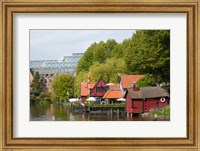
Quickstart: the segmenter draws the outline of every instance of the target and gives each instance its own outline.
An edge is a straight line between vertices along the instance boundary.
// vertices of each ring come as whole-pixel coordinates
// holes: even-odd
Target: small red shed
[[[160,87],[151,87],[139,88],[133,87],[135,88],[131,88],[127,89],[126,96],[125,94],[126,100],[126,112],[129,113],[140,113],[149,112],[151,108],[152,109],[156,109],[161,108],[165,106],[169,105],[169,93],[164,89]]]

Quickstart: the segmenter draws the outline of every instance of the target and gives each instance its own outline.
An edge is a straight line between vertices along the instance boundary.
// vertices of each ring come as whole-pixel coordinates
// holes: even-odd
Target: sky
[[[65,56],[72,55],[72,53],[81,52],[83,54],[92,43],[97,42],[103,41],[105,42],[109,39],[115,39],[120,44],[123,40],[131,37],[135,31],[136,30],[30,30],[30,60],[60,60]]]

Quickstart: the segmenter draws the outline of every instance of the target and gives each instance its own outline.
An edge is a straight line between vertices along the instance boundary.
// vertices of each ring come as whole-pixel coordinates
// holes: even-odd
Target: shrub
[[[49,92],[41,92],[40,97],[39,95],[40,99],[40,100],[45,101],[51,101],[52,100],[51,97],[51,93]]]
[[[170,115],[170,106],[166,106],[166,107],[160,109],[156,109],[155,111],[155,109],[151,109],[150,112],[150,114],[155,115],[155,114],[159,115],[163,115],[168,116]]]

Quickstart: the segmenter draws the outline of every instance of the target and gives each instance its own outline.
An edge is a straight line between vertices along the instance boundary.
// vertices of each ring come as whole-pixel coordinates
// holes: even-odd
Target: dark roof
[[[128,89],[128,93],[129,93],[131,98],[134,99],[141,99],[156,98],[165,97],[169,97],[169,93],[164,89],[160,87],[143,87],[145,88],[140,88],[139,91],[133,91],[133,89],[131,88]]]

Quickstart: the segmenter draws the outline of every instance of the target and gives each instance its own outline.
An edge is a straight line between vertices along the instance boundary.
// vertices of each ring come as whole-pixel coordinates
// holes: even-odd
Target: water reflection
[[[128,117],[125,115],[95,115],[87,113],[73,113],[71,109],[68,105],[52,104],[31,104],[30,113],[30,120],[33,121],[139,121],[140,119],[138,116]]]

